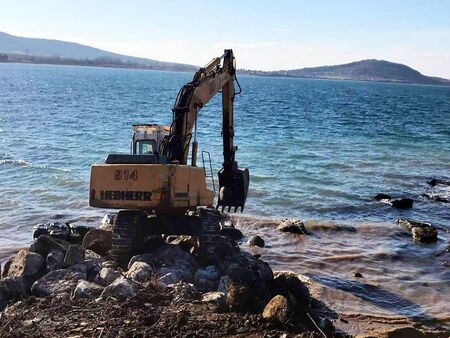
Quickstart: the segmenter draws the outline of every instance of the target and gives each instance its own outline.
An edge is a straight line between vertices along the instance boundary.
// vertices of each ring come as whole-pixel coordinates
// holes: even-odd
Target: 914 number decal
[[[138,177],[137,174],[137,170],[115,170],[114,175],[114,180],[124,180],[126,181],[131,180],[136,181]]]

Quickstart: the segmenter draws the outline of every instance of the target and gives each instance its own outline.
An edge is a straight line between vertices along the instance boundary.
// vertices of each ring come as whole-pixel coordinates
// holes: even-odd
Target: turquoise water
[[[427,298],[417,300],[417,293],[410,294],[397,284],[401,274],[416,271],[418,283],[428,283],[433,297],[450,289],[450,273],[445,264],[448,256],[431,259],[448,245],[450,224],[450,204],[429,201],[419,195],[430,192],[426,181],[433,177],[450,178],[450,88],[429,86],[242,76],[238,79],[244,91],[235,100],[237,159],[240,165],[250,169],[251,181],[245,216],[240,222],[249,234],[259,232],[272,240],[264,254],[277,268],[288,268],[318,276],[338,274],[342,280],[355,269],[370,266],[371,283],[384,283],[391,292],[419,303],[422,309],[399,314],[416,315],[421,310],[434,317],[450,299],[444,297],[443,304]],[[0,64],[0,174],[2,178],[0,193],[0,249],[2,257],[30,242],[32,225],[49,218],[96,224],[105,211],[88,208],[88,185],[90,164],[103,161],[109,152],[128,152],[132,123],[171,123],[171,107],[179,89],[193,74],[118,69],[8,64]],[[199,113],[199,149],[211,152],[215,170],[219,169],[222,159],[220,131],[221,113],[220,94]],[[400,230],[393,222],[399,216],[430,222],[439,228],[439,243],[426,246],[414,243],[407,237],[391,234]],[[316,235],[300,243],[276,232],[272,226],[282,217],[295,217],[309,222]],[[380,191],[396,197],[410,197],[416,201],[412,210],[399,211],[371,199]],[[324,256],[339,257],[344,246],[346,254],[359,255],[350,262],[324,260]],[[357,231],[353,233],[330,231],[336,225],[354,226]],[[417,259],[391,261],[385,257],[397,253]],[[399,263],[386,280],[379,280],[380,271],[389,268]],[[450,197],[450,191],[444,187],[434,191],[444,197]],[[377,314],[377,306],[365,309],[368,314]],[[330,282],[322,278],[324,287],[330,287]],[[442,315],[450,318],[450,309]]]

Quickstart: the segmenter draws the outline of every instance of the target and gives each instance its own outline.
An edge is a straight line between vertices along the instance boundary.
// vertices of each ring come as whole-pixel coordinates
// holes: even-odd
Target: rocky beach
[[[235,220],[223,213],[221,224],[220,248],[210,248],[207,256],[199,251],[197,238],[189,236],[149,236],[142,252],[132,257],[127,264],[121,266],[110,257],[111,243],[111,225],[114,221],[114,214],[106,215],[99,228],[52,223],[35,226],[34,242],[29,248],[20,250],[3,265],[0,283],[0,336],[5,337],[89,337],[175,337],[212,336],[253,337],[447,337],[450,332],[443,329],[431,329],[425,325],[405,319],[386,319],[381,321],[374,318],[342,315],[325,305],[317,295],[315,282],[306,276],[286,271],[273,271],[260,254],[252,254],[239,247],[244,243],[251,247],[264,247],[264,240],[258,236],[248,236],[235,227]],[[296,236],[308,236],[305,225],[298,220],[285,219],[278,225],[278,232]]]

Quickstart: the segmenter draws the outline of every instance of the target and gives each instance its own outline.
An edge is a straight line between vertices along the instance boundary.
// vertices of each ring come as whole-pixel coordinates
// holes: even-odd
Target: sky
[[[262,0],[221,1],[192,0],[188,1],[166,0],[153,1],[135,0],[120,1],[90,0],[0,0],[0,31],[21,36],[57,39],[76,42],[123,54],[176,62],[203,65],[216,56],[220,56],[224,48],[232,48],[236,57],[238,68],[261,70],[276,70],[338,64],[365,59],[382,59],[406,64],[427,75],[450,78],[450,0],[359,0],[316,0],[312,1]]]

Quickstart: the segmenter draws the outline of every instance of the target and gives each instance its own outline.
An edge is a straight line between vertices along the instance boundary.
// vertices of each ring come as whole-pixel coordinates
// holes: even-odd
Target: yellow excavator
[[[220,242],[219,230],[220,208],[236,211],[239,207],[243,212],[249,185],[249,171],[245,168],[239,168],[235,158],[237,147],[233,144],[234,132],[234,104],[236,75],[235,60],[232,50],[225,50],[224,55],[215,58],[195,73],[193,80],[182,87],[178,94],[173,108],[172,122],[171,127],[151,124],[133,125],[134,134],[131,143],[131,154],[110,154],[102,164],[94,164],[91,168],[89,205],[95,208],[120,209],[113,225],[113,235],[112,256],[124,263],[131,255],[139,252],[145,244],[145,240],[148,236],[158,234],[183,234],[197,236],[202,251],[211,253]],[[214,192],[207,187],[205,161],[202,166],[197,166],[197,121],[199,112],[218,92],[222,92],[222,132],[224,161],[218,174],[219,188],[216,207],[214,209]],[[191,141],[191,164],[187,164]]]

